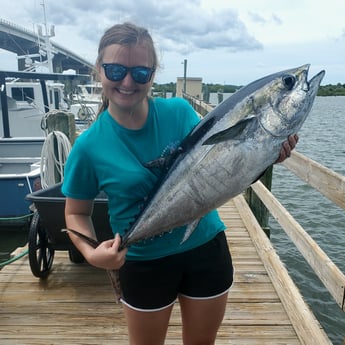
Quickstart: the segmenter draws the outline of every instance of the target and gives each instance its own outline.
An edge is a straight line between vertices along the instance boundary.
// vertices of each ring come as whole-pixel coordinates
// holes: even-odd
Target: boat
[[[30,205],[25,199],[26,194],[40,189],[40,159],[43,140],[36,138],[25,137],[27,138],[0,138],[0,225],[9,226],[15,226],[29,224],[31,213]]]
[[[101,100],[102,92],[102,86],[101,82],[92,82],[94,83],[82,84],[78,84],[74,94],[73,95],[73,100],[77,102],[84,102],[88,104],[92,104],[94,103],[98,104]]]
[[[62,119],[72,120],[65,123],[63,132],[70,130],[74,133],[65,140],[71,140],[71,136],[75,136],[76,131],[81,131],[88,127],[94,117],[80,115],[78,119],[71,111],[71,105],[74,101],[68,98],[68,94],[72,94],[76,85],[90,84],[91,75],[77,75],[74,70],[68,70],[61,73],[54,73],[53,62],[55,53],[49,39],[55,35],[53,26],[48,30],[45,13],[45,5],[43,0],[45,34],[43,34],[42,27],[38,25],[38,54],[27,54],[16,58],[24,60],[25,71],[0,71],[0,177],[0,225],[21,225],[29,222],[32,212],[30,203],[24,196],[46,186],[44,172],[47,168],[47,162],[42,151],[46,147],[51,133],[54,139],[48,143],[52,146],[53,157],[55,160],[61,132],[58,122]],[[48,73],[41,73],[43,69]],[[73,122],[73,127],[69,125]]]
[[[87,75],[7,71],[0,71],[0,100],[1,104],[0,131],[0,225],[22,225],[28,222],[32,213],[29,201],[25,200],[26,195],[41,188],[40,178],[41,174],[41,154],[48,130],[45,126],[47,116],[52,113],[71,114],[63,91],[65,83],[76,84],[83,82],[88,83],[91,77]],[[85,122],[79,120],[75,122],[85,129]]]
[[[11,81],[6,81],[6,90],[9,118],[9,126],[11,129],[11,136],[20,137],[45,137],[45,129],[42,122],[46,113],[55,109],[68,110],[68,105],[64,98],[64,84],[46,81],[47,102],[44,101],[44,96],[42,90],[42,84],[38,81],[20,81],[16,78],[11,78]],[[3,126],[3,120],[1,116],[0,121],[0,135],[4,137]]]
[[[89,118],[94,119],[96,116],[100,107],[102,98],[102,86],[100,82],[93,82],[86,84],[79,84],[76,89],[72,96],[72,103],[70,107],[70,111],[74,114],[77,119],[85,120]]]

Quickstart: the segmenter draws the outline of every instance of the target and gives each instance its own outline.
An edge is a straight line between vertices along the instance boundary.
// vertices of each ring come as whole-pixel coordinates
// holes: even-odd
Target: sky
[[[81,56],[92,63],[96,60],[99,39],[107,28],[114,24],[129,21],[147,28],[153,37],[160,61],[160,67],[156,74],[156,83],[176,82],[176,78],[184,76],[184,61],[187,60],[187,77],[200,77],[204,83],[243,85],[269,74],[310,63],[310,77],[323,69],[327,73],[321,85],[341,83],[345,85],[345,0],[318,1],[314,0],[143,0],[99,0],[95,1],[75,0],[0,0],[1,9],[0,18],[6,20],[30,30],[37,30],[37,26],[44,23],[44,7],[47,26],[55,25],[55,35],[51,40]],[[17,70],[17,61],[15,55],[0,49],[0,70]]]

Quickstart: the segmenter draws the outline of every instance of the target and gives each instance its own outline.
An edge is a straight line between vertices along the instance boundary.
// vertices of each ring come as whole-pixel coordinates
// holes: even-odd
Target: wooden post
[[[270,237],[269,220],[269,212],[263,203],[250,186],[245,192],[245,198],[252,211],[256,218],[258,222],[268,237]],[[268,190],[271,190],[273,169],[273,166],[270,166],[259,180],[265,185]]]
[[[63,133],[67,136],[70,141],[70,142],[72,146],[74,142],[76,137],[76,129],[74,115],[73,113],[61,111],[57,111],[49,114],[46,119],[46,127],[48,131],[48,133],[50,133],[54,131],[59,131]]]

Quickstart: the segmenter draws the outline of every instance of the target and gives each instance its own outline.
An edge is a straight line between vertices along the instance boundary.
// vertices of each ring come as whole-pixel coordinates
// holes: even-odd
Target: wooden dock
[[[0,343],[8,345],[18,344],[22,345],[73,344],[121,345],[128,344],[127,328],[120,304],[115,304],[113,292],[105,272],[85,264],[76,264],[69,262],[67,251],[56,251],[52,272],[46,280],[40,280],[34,277],[30,270],[27,257],[19,260],[4,268],[0,273]],[[235,270],[235,281],[229,295],[225,318],[219,332],[216,344],[220,345],[311,344],[331,344],[321,327],[306,305],[264,233],[252,215],[242,196],[238,196],[219,209],[223,220],[228,225],[227,236],[232,253]],[[181,323],[178,303],[175,305],[167,337],[166,345],[181,345]]]

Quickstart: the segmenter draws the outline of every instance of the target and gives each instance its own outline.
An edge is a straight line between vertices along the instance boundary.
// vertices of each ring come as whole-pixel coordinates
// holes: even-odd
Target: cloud
[[[75,35],[91,43],[97,47],[98,42],[105,29],[116,23],[127,21],[131,21],[148,28],[162,51],[174,51],[182,54],[186,54],[200,50],[212,50],[220,48],[235,52],[240,51],[262,49],[262,44],[249,34],[247,29],[234,10],[227,9],[207,11],[200,6],[200,0],[187,1],[183,0],[172,1],[168,0],[150,0],[144,1],[130,0],[118,2],[107,0],[92,2],[81,0],[62,0],[46,2],[47,20],[56,26],[56,40],[59,40],[59,30],[65,34],[65,31],[70,30],[70,36]],[[37,19],[37,8],[26,8],[32,20]],[[64,44],[60,40],[56,43]]]
[[[271,14],[268,18],[263,16],[256,12],[249,11],[248,14],[248,15],[253,22],[259,24],[263,25],[268,24],[282,25],[282,21],[280,17],[279,16],[275,14]]]
[[[123,1],[105,0],[92,1],[78,0],[45,0],[47,24],[55,24],[55,36],[51,40],[92,62],[96,60],[98,42],[105,30],[116,23],[131,21],[148,28],[152,35],[157,47],[163,69],[158,76],[163,81],[170,81],[183,74],[182,59],[188,59],[188,75],[201,76],[209,82],[216,81],[243,84],[267,73],[309,62],[316,68],[326,69],[327,73],[324,82],[331,83],[344,79],[343,59],[344,53],[345,27],[342,16],[345,10],[344,0],[331,0],[332,4],[307,0],[292,0],[288,2],[269,0],[256,1],[248,0],[143,0],[127,0]],[[35,24],[42,24],[44,20],[42,8],[42,0],[2,0],[1,18],[31,30]],[[16,57],[1,51],[0,60],[3,67],[8,66],[7,60],[11,61],[10,69],[16,69]]]
[[[205,50],[211,50],[221,48],[231,51],[239,51],[261,49],[262,45],[252,36],[248,32],[244,24],[240,20],[237,15],[233,10],[227,9],[222,11],[202,12],[195,6],[190,5],[186,7],[171,13],[170,18],[166,19],[162,30],[161,22],[153,28],[154,32],[160,39],[163,43],[162,47],[168,50],[174,50],[185,54],[193,52],[200,49]]]

